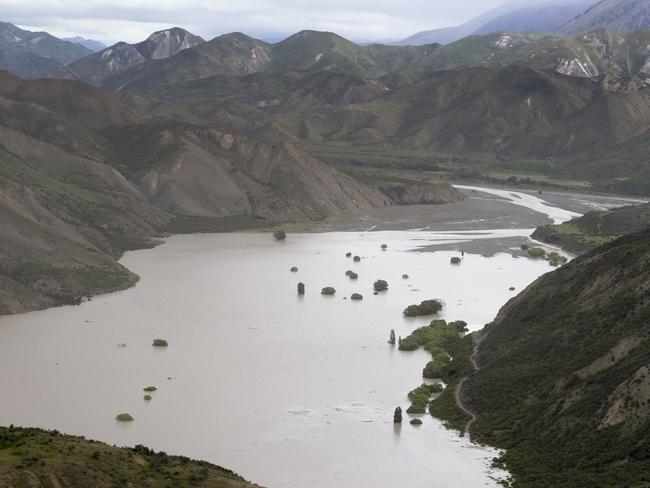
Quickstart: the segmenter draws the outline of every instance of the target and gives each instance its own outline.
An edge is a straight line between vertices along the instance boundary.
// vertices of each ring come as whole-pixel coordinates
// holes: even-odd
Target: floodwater
[[[496,486],[500,472],[489,469],[495,450],[470,444],[427,414],[419,427],[391,423],[395,406],[408,407],[407,392],[421,383],[421,371],[429,357],[424,351],[402,352],[386,343],[391,329],[403,337],[432,318],[405,319],[401,312],[406,305],[439,297],[446,305],[440,316],[449,320],[466,320],[474,331],[493,319],[503,303],[551,268],[546,262],[517,257],[504,249],[490,257],[466,253],[459,267],[448,262],[465,244],[483,239],[524,238],[532,229],[467,230],[452,231],[337,232],[290,234],[285,242],[275,242],[268,234],[246,233],[174,236],[156,249],[129,252],[121,262],[142,277],[136,288],[96,298],[77,307],[66,307],[0,318],[0,423],[50,428],[119,445],[145,444],[155,449],[202,459],[233,469],[248,479],[270,488],[447,487]],[[389,290],[373,296],[372,283],[379,278],[389,281]],[[127,424],[114,421],[115,414],[128,411],[136,420]],[[150,402],[143,401],[143,388],[152,384],[158,388]],[[170,347],[162,349],[150,346],[154,338],[167,339]],[[319,290],[327,285],[337,288],[334,297],[322,296]],[[557,220],[567,216],[552,208],[546,218]],[[306,283],[306,296],[296,296],[297,282]],[[363,293],[364,301],[356,302],[345,298],[354,292]],[[358,282],[349,280],[344,274],[350,268],[359,274]],[[364,258],[357,264],[344,255],[349,251]],[[535,211],[547,210],[534,201]]]

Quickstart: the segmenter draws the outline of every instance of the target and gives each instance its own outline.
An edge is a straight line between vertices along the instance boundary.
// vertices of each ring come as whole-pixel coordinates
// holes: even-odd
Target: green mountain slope
[[[647,487],[650,479],[650,230],[619,239],[595,249],[553,272],[543,276],[503,307],[494,322],[486,326],[479,339],[478,358],[479,371],[469,377],[462,392],[464,401],[479,416],[472,430],[479,441],[507,449],[502,459],[513,475],[516,487]]]
[[[164,487],[251,488],[258,485],[252,485],[231,471],[202,461],[191,460],[185,457],[168,455],[163,452],[155,452],[143,446],[132,448],[120,448],[93,441],[45,430],[0,427],[0,486],[10,488],[28,486],[33,488],[66,487],[85,487],[104,488],[120,486],[132,486],[152,488]]]
[[[558,245],[567,250],[579,253],[589,250],[597,246],[611,241],[623,235],[641,231],[650,227],[650,204],[643,204],[623,207],[607,211],[594,211],[572,220],[561,224],[538,227],[532,235],[534,239],[551,244]]]

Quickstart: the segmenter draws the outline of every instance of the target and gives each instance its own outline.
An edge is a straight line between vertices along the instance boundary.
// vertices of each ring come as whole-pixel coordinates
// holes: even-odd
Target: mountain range
[[[482,35],[501,31],[550,33],[558,30],[573,18],[586,10],[596,2],[596,0],[576,0],[563,2],[557,1],[540,1],[535,3],[515,1],[506,3],[496,8],[490,10],[458,26],[429,30],[416,33],[396,43],[400,45],[421,45],[434,43],[447,44],[471,35]],[[607,26],[603,24],[584,31],[593,30]]]

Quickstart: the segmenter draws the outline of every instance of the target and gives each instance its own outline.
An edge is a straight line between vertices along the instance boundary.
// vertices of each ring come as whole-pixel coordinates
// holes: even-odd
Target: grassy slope
[[[640,231],[650,226],[650,204],[629,206],[604,212],[593,211],[583,216],[558,225],[541,226],[535,230],[532,237],[546,243],[558,245],[571,252],[580,253],[584,252],[611,241],[623,235]]]
[[[162,452],[157,453],[141,446],[134,448],[119,448],[78,437],[69,436],[37,429],[29,429],[0,427],[0,487],[7,488],[85,487],[104,488],[120,486],[145,487],[165,487],[248,488],[254,486],[229,470],[204,462],[177,456],[169,456]]]
[[[480,371],[470,377],[463,391],[465,401],[479,416],[472,433],[481,441],[507,450],[502,459],[512,474],[516,487],[539,488],[558,485],[567,488],[624,486],[641,487],[650,484],[650,375],[650,229],[641,233],[626,236],[583,255],[554,272],[545,275],[505,306],[495,321],[486,327],[478,356]]]

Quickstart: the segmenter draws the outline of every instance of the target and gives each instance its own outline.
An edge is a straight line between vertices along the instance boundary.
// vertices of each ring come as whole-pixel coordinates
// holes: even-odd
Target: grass
[[[187,457],[167,455],[163,452],[156,452],[143,446],[131,448],[120,448],[87,439],[60,434],[56,431],[10,427],[0,427],[0,480],[9,480],[8,486],[22,487],[33,486],[65,486],[107,488],[122,486],[173,487],[184,488],[196,487],[207,488],[245,488],[251,486],[233,472],[206,462],[191,460]]]

